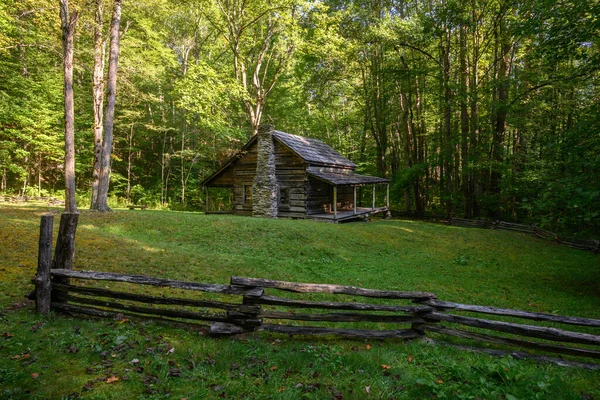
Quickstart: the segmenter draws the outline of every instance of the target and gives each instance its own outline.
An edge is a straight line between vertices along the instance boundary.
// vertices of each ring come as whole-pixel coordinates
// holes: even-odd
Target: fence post
[[[52,268],[57,269],[72,269],[75,250],[75,236],[78,220],[79,213],[65,213],[67,212],[61,214],[61,218],[54,257],[52,265]]]
[[[35,280],[36,294],[36,312],[43,314],[48,314],[50,310],[51,292],[50,271],[52,256],[52,236],[54,215],[43,215],[41,218],[38,257],[38,267],[37,276]]]

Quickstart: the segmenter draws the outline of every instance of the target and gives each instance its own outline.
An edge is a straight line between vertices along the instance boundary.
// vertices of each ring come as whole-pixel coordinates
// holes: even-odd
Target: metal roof
[[[356,165],[336,151],[331,147],[320,140],[300,136],[278,131],[272,131],[272,136],[281,142],[305,161],[309,163],[355,169]]]

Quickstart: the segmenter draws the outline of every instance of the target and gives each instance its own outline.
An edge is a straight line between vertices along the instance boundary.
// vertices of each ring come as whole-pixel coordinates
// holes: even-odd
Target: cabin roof
[[[390,182],[388,179],[370,176],[360,175],[353,172],[349,173],[340,173],[325,171],[321,171],[309,168],[307,171],[308,175],[325,182],[334,186],[353,185],[360,185],[373,184],[386,183]]]
[[[273,137],[309,164],[348,169],[353,169],[357,166],[331,147],[318,139],[308,138],[276,130],[270,132]],[[242,148],[239,152],[228,160],[216,171],[202,182],[200,186],[205,186],[218,176],[228,167],[244,155],[247,150],[257,141],[257,135],[254,135]]]
[[[357,166],[331,147],[320,140],[300,136],[278,131],[273,131],[272,136],[281,142],[305,161],[311,164],[316,164],[355,169]]]

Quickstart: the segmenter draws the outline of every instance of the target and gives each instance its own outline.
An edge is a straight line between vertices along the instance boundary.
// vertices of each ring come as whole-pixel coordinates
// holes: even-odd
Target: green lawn
[[[23,295],[32,288],[30,281],[35,273],[39,216],[48,209],[0,204],[0,304],[3,316],[0,322],[0,398],[166,398],[367,398],[556,398],[600,398],[600,373],[469,353],[421,341],[406,343],[398,341],[374,342],[304,338],[259,334],[233,339],[212,339],[193,331],[142,323],[76,319],[55,315],[45,319],[34,314],[31,305],[23,305]],[[434,292],[442,300],[596,318],[600,318],[600,256],[550,244],[529,236],[511,232],[459,228],[413,221],[394,220],[334,225],[309,221],[260,219],[172,212],[135,210],[102,214],[83,211],[77,233],[76,269],[122,272],[212,283],[228,283],[230,275],[360,286],[368,288]]]

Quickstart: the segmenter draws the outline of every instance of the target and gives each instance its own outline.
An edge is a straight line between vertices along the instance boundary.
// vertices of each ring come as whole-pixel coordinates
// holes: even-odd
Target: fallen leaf
[[[408,358],[408,362],[411,363],[413,362],[414,358],[411,354]]]
[[[130,320],[127,318],[123,318],[117,322],[120,324],[122,324],[127,322]]]
[[[181,375],[181,373],[179,369],[177,368],[171,368],[169,371],[169,376],[178,377],[182,376]]]
[[[78,348],[74,345],[73,345],[69,348],[68,353],[76,353],[78,352]]]
[[[440,379],[438,379],[437,378],[436,383],[441,385],[442,383],[443,385],[444,381]]]
[[[38,379],[39,375],[38,373],[32,373],[31,376],[33,379]]]
[[[369,344],[366,344],[366,349],[369,350],[373,347]]]
[[[119,380],[119,377],[117,376],[111,376],[106,379],[106,383],[111,383],[115,382]]]
[[[9,332],[5,332],[0,336],[7,338],[14,337],[14,334],[8,333]]]
[[[279,388],[278,392],[283,392],[285,390],[285,386],[284,388],[283,386]]]
[[[270,367],[269,369],[270,371],[274,371],[278,369],[278,367],[274,365],[275,366]]]
[[[382,368],[386,370],[388,370],[392,368],[391,366],[384,364],[382,364]]]

